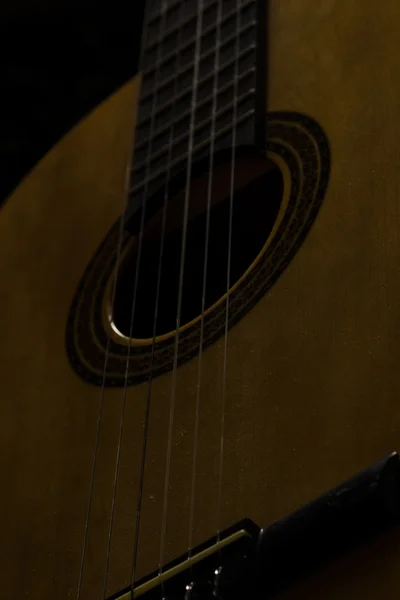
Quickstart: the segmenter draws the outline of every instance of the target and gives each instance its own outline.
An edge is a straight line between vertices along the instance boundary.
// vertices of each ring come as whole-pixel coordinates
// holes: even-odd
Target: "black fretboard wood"
[[[131,174],[131,185],[127,216],[128,227],[133,223],[145,201],[164,188],[166,184],[187,168],[190,143],[192,143],[191,161],[195,162],[208,157],[212,138],[214,139],[214,152],[220,152],[231,148],[234,140],[236,148],[251,148],[260,150],[264,147],[265,75],[262,63],[265,52],[264,12],[265,0],[149,0],[142,50],[142,82],[134,150],[134,167]]]

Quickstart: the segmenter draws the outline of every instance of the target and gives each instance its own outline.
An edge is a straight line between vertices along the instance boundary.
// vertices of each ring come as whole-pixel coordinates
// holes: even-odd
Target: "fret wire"
[[[248,48],[246,48],[242,51],[239,56],[239,60],[243,59],[247,55],[256,50],[256,44],[252,43]],[[159,106],[156,111],[156,116],[161,114],[164,111],[170,106],[170,102],[166,102]],[[151,115],[150,115],[143,118],[143,120],[139,121],[137,125],[137,129],[141,128],[148,124],[151,119]],[[202,78],[199,82],[199,87],[203,86],[213,78],[213,74],[211,73]],[[220,74],[234,64],[234,58],[222,64]],[[184,96],[190,92],[190,86],[188,86],[179,95],[178,99],[180,99]],[[172,76],[172,77],[165,81],[168,86],[175,81],[176,76]],[[152,92],[148,95],[143,99],[148,99],[152,97]],[[186,70],[179,75],[183,75],[187,72]],[[166,87],[165,86],[163,81],[162,88]]]
[[[148,24],[151,25],[155,22],[161,18],[162,14],[161,12],[156,12],[158,13],[151,14],[149,18]],[[175,2],[171,0],[171,4],[167,6],[169,11],[177,7],[181,4],[182,0],[175,0]]]
[[[238,96],[237,103],[239,104],[249,97],[255,94],[255,88],[252,88],[246,92],[239,97]],[[211,116],[198,123],[197,123],[194,129],[195,133],[207,125],[211,122]],[[229,105],[221,108],[217,113],[217,119],[231,111],[232,107],[233,106]],[[166,146],[164,146],[152,154],[152,159],[156,159],[164,154]],[[189,135],[185,133],[173,139],[173,144],[174,146],[180,143]],[[136,163],[132,172],[138,171],[147,165],[147,161],[145,160],[137,164]],[[191,107],[185,114],[182,118],[184,118],[192,113]],[[163,131],[168,130],[168,127],[163,129]],[[136,150],[138,150],[140,146],[136,146]],[[147,143],[150,139],[148,137]],[[180,117],[178,122],[181,120]],[[248,72],[245,73],[248,75]],[[154,136],[152,139],[154,140]]]
[[[156,61],[149,70],[142,70],[142,76],[145,77],[155,71],[160,70],[161,66],[173,58],[176,54],[176,50],[163,57],[161,61]],[[158,92],[165,87],[166,83],[176,78],[176,74],[160,84],[158,88],[151,90],[142,96],[141,100],[145,101],[153,95],[157,89]],[[236,32],[221,42],[220,43],[219,48],[221,49],[236,40]],[[253,20],[239,31],[239,35],[246,33],[252,28],[256,26],[258,21]],[[201,60],[208,58],[215,52],[215,48],[211,48],[201,56]],[[181,70],[180,75],[192,69],[194,63],[190,63],[188,66]],[[179,48],[181,53],[185,48]],[[192,44],[194,42],[190,42],[188,45]]]
[[[154,181],[165,173],[166,167],[164,167],[154,172],[151,177],[143,180],[138,184],[130,188],[129,193],[130,195],[135,194],[142,190],[149,182]],[[248,119],[255,114],[255,109],[251,109],[246,113],[239,118],[238,118],[226,127],[220,130],[216,136],[217,140],[226,135],[235,124],[237,126]],[[194,148],[194,154],[198,154],[199,151],[209,144],[209,140],[205,140]],[[171,169],[179,165],[185,157],[185,153],[170,163]]]
[[[161,43],[172,34],[178,32],[180,28],[185,26],[189,24],[192,20],[196,18],[195,14],[185,19],[177,26],[173,26],[166,30],[163,36],[156,39],[152,41],[148,45],[144,46],[146,51],[152,50],[160,43]],[[205,28],[202,34],[202,37],[214,29],[216,26],[221,24],[233,17],[236,14],[237,8],[235,8],[228,13],[216,21],[216,25],[212,25],[207,28]],[[246,8],[252,4],[255,4],[257,0],[244,0],[241,6],[241,10]]]
[[[196,19],[194,0],[192,6],[186,5],[181,13],[180,25],[190,24],[181,43],[171,36],[177,30],[174,24],[176,9],[182,2],[174,2],[168,8],[169,29],[162,33],[157,18],[151,22],[155,23],[146,40],[147,48],[152,50],[152,56],[147,56],[145,47],[144,61],[148,66],[142,71],[143,83],[139,107],[139,118],[137,122],[135,149],[137,153],[135,168],[131,170],[130,200],[132,209],[143,194],[145,185],[150,184],[150,196],[156,191],[167,168],[171,168],[176,173],[186,156],[184,149],[188,134],[186,122],[190,113],[187,97],[191,90],[189,81],[194,65],[190,50],[194,40],[192,24]],[[226,12],[214,10],[219,3],[215,0],[204,8],[208,15],[205,29],[199,33],[204,52],[201,56],[201,68],[203,77],[197,83],[201,91],[196,109],[195,145],[194,152],[198,158],[204,155],[205,146],[209,141],[208,129],[210,122],[209,105],[212,92],[210,88],[213,76],[209,63],[215,51],[216,43],[222,51],[224,61],[220,67],[221,81],[226,82],[217,91],[219,107],[217,115],[221,127],[216,136],[217,145],[222,149],[225,143],[225,138],[235,122],[240,128],[239,145],[253,144],[253,138],[255,134],[256,92],[257,83],[255,79],[257,57],[255,53],[257,46],[252,33],[257,25],[257,19],[254,15],[255,0],[240,0],[234,9],[227,1],[223,6]],[[238,56],[241,65],[238,80],[242,94],[239,98],[241,116],[233,120],[228,115],[231,108],[229,96],[232,85],[231,69],[235,61],[230,57],[232,44],[239,38],[233,33],[230,21],[239,11],[243,19],[239,32],[241,45],[245,46]],[[153,48],[170,50],[175,44],[191,63],[180,68],[172,64],[176,51],[164,55],[158,50],[156,59]],[[172,127],[177,137],[173,140],[173,156],[166,165],[165,152],[165,136]],[[183,87],[176,97],[179,109],[171,112],[171,102],[167,100],[170,94],[170,88],[177,83]],[[148,125],[153,116],[157,125],[153,135],[149,136]],[[145,150],[154,140],[154,146],[147,163],[144,154]],[[224,35],[215,41],[215,29],[222,24]],[[158,94],[158,101],[149,116],[149,102]],[[144,171],[147,164],[152,165],[148,175]],[[131,194],[139,195],[136,201]],[[161,82],[162,75],[168,76]]]
[[[180,6],[181,5],[183,0],[174,0],[176,1],[171,1],[171,3],[168,7],[168,11],[172,10]],[[162,13],[155,13],[151,15],[150,14],[149,23],[151,25],[155,22],[160,19]],[[205,4],[204,11],[208,10],[209,8],[210,7],[216,4],[216,0],[211,0],[209,3]],[[194,14],[196,14],[195,12],[194,10]]]
[[[168,131],[171,125],[177,125],[185,119],[191,113],[190,107],[186,112],[174,117],[170,122],[157,130],[154,138]],[[239,76],[238,81],[239,84],[251,74],[254,74],[256,71],[255,67],[251,67]],[[200,109],[209,104],[213,97],[213,92],[203,100],[197,104],[197,109]],[[136,144],[136,151],[141,150],[149,143],[150,138],[148,137]],[[234,82],[230,82],[218,89],[217,96],[226,92],[229,88],[233,86]],[[158,116],[169,107],[169,103],[165,103],[159,110],[155,112],[155,116]],[[176,101],[181,100],[184,96],[188,94],[188,88],[182,93],[177,96]],[[140,122],[138,128],[148,124],[148,120],[146,117],[146,121]],[[209,77],[201,82],[208,81]]]

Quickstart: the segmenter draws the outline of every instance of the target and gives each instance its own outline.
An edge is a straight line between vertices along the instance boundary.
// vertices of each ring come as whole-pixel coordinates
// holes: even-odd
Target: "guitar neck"
[[[154,194],[185,169],[188,159],[194,163],[207,158],[212,147],[214,154],[229,151],[232,147],[259,150],[265,147],[265,2],[254,0],[195,0],[177,1],[153,0],[148,7],[146,23],[142,44],[141,62],[142,82],[136,131],[128,219],[143,205],[144,200]]]

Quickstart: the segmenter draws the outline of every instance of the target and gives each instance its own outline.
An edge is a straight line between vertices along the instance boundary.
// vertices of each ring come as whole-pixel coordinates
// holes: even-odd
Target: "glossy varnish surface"
[[[376,2],[271,0],[270,5],[269,109],[304,111],[318,121],[329,137],[332,156],[331,179],[324,205],[300,252],[272,289],[229,333],[223,483],[222,528],[248,516],[260,524],[271,522],[399,447],[400,428],[398,363],[400,283],[398,144],[399,120],[398,111],[400,59],[398,41],[399,7],[387,0],[377,10]],[[107,102],[56,147],[7,202],[0,216],[1,258],[1,400],[0,445],[2,557],[1,595],[8,598],[65,599],[76,595],[100,391],[80,380],[66,360],[64,336],[69,307],[84,268],[123,207],[123,190],[137,85],[135,81]],[[398,598],[400,551],[395,531],[334,565],[284,597],[291,598]],[[148,388],[143,385],[128,388],[107,593],[112,594],[130,583],[143,417]],[[218,460],[223,360],[223,339],[204,353],[193,543],[198,543],[215,533],[217,522]],[[179,368],[177,379],[165,561],[187,549],[197,369],[196,359]],[[121,390],[106,389],[82,593],[84,599],[101,598],[122,395]],[[158,565],[171,374],[154,380],[139,555],[138,577]]]

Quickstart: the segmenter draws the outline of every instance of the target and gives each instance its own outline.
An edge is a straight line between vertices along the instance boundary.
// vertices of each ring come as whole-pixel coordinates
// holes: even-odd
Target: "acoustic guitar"
[[[264,598],[307,599],[399,598],[400,589],[399,489],[400,381],[398,377],[400,278],[399,138],[400,56],[398,49],[399,4],[364,0],[234,0],[148,0],[143,31],[140,75],[107,100],[62,139],[19,186],[1,209],[1,360],[1,598],[35,600]]]

